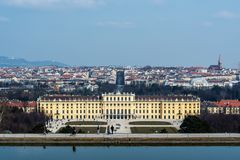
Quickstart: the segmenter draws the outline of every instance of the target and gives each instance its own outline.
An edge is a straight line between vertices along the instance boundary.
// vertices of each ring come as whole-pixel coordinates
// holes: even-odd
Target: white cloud
[[[24,7],[34,7],[38,8],[45,7],[43,8],[54,7],[82,7],[87,8],[96,7],[96,6],[104,4],[107,1],[105,0],[3,0],[4,3],[10,5]]]
[[[0,17],[0,22],[8,22],[9,20],[7,17],[1,16]]]
[[[103,27],[107,27],[122,28],[134,28],[135,26],[136,25],[132,22],[126,21],[102,21],[104,22],[99,22],[98,21],[97,26]]]
[[[215,14],[216,17],[226,19],[233,19],[240,18],[240,15],[230,11],[224,10],[225,11],[221,11]]]

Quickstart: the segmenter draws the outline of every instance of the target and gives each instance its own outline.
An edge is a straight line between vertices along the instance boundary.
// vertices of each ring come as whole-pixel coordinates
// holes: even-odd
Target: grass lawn
[[[77,132],[77,134],[96,134],[97,132],[97,127],[75,127],[75,128]],[[100,127],[100,133],[105,133],[106,131],[106,127]],[[60,131],[64,128],[60,128],[57,133],[64,133]],[[68,133],[72,133],[72,131],[68,131],[70,132],[66,132]]]
[[[93,121],[74,121],[72,122],[67,122],[66,125],[107,125],[107,122],[103,122]]]
[[[167,133],[177,133],[177,129],[173,127],[131,127],[131,132],[134,133],[161,133],[163,129],[166,129]]]
[[[77,127],[76,129],[78,134],[96,134],[97,132],[97,128],[95,127]],[[100,133],[105,133],[106,131],[106,127],[100,127]]]
[[[137,121],[135,122],[129,122],[130,125],[170,125],[172,124],[168,122],[158,121]]]

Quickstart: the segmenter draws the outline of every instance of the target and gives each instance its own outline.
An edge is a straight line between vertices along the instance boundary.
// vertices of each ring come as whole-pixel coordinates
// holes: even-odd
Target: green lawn
[[[93,121],[74,121],[72,122],[67,122],[66,125],[107,125],[107,122],[103,122]]]
[[[75,127],[75,128],[77,132],[77,134],[96,134],[97,132],[97,127]],[[67,127],[62,127],[64,128],[60,128],[57,132],[58,133],[71,133],[73,132],[68,130],[67,132],[63,132],[61,131]],[[106,127],[100,127],[100,133],[105,133],[106,131]]]
[[[97,128],[95,127],[77,127],[76,129],[78,134],[96,134],[97,132]],[[100,133],[105,133],[106,131],[106,127],[100,127]]]
[[[158,121],[138,121],[134,122],[130,122],[129,124],[132,125],[170,125],[172,124],[168,122]]]
[[[134,133],[161,133],[163,130],[164,128],[167,132],[168,133],[177,133],[177,129],[173,127],[131,127],[131,132]]]

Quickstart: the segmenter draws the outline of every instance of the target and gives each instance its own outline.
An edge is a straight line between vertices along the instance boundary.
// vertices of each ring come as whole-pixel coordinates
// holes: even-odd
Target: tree
[[[57,132],[60,133],[72,133],[76,130],[74,128],[68,125],[67,126],[62,128]]]
[[[168,132],[165,127],[164,129],[162,129],[160,133],[168,133]]]
[[[4,114],[1,116],[0,131],[1,132],[8,130],[14,133],[27,133],[32,132],[32,129],[38,124],[44,124],[45,122],[45,117],[43,114],[34,112],[35,113],[26,113],[21,110],[23,109],[19,109],[15,107],[1,107],[0,112],[1,113],[3,113],[4,110]]]
[[[205,121],[200,119],[199,117],[195,116],[190,116],[186,117],[180,127],[180,132],[183,133],[209,133],[211,132],[210,125]]]
[[[41,123],[42,124],[37,124],[37,125],[33,127],[32,131],[29,132],[31,133],[48,133],[49,132],[46,128],[45,124]]]
[[[0,113],[0,124],[1,124],[3,117],[4,112],[3,109]]]
[[[224,133],[226,132],[231,133],[240,133],[240,123],[239,125],[240,119],[240,115],[234,115],[216,114],[201,114],[200,119],[201,119],[208,122],[207,123],[211,126],[211,131],[215,133]]]

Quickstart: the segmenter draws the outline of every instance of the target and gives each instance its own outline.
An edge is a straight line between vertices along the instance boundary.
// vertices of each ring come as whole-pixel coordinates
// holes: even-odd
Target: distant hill
[[[8,57],[0,56],[0,67],[24,67],[41,66],[57,66],[62,67],[67,66],[67,65],[60,62],[52,61],[28,61],[24,59],[20,58],[10,58]]]

